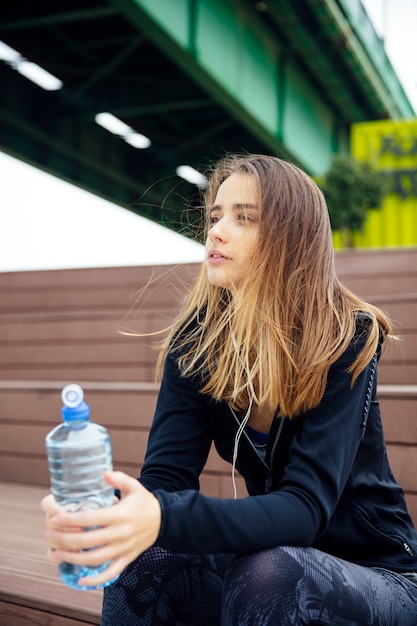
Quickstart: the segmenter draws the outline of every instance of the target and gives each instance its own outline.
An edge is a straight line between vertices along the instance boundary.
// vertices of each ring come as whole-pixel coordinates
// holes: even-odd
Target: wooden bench
[[[56,567],[46,562],[43,515],[39,508],[40,497],[48,491],[49,482],[44,445],[44,436],[59,420],[61,387],[70,381],[82,384],[94,419],[106,425],[112,434],[115,467],[134,475],[139,474],[158,389],[152,379],[156,355],[150,338],[120,334],[117,330],[140,332],[153,331],[165,326],[172,320],[187,285],[197,272],[196,264],[177,267],[116,268],[0,274],[0,481],[0,492],[8,513],[0,517],[0,626],[26,626],[30,623],[66,625],[99,623],[100,592],[73,592],[57,581]],[[403,485],[412,517],[417,519],[417,250],[339,252],[336,259],[338,275],[347,286],[389,312],[403,337],[400,350],[384,356],[379,369],[379,391],[389,455],[394,472]],[[208,495],[227,497],[232,495],[230,468],[213,450],[201,478],[202,491]],[[245,493],[243,482],[238,480],[239,495]]]

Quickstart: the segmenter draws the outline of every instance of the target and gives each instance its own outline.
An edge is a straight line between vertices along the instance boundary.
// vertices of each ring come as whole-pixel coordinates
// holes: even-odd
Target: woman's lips
[[[229,260],[229,258],[221,252],[217,250],[213,250],[209,252],[208,257],[208,262],[211,264],[218,264],[223,262]]]

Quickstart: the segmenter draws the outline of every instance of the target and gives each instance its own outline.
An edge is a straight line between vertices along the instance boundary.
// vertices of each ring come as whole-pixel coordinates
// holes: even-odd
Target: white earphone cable
[[[249,406],[244,417],[241,422],[235,435],[232,460],[232,470],[231,474],[234,494],[234,499],[237,499],[237,491],[235,475],[239,443],[243,432],[248,421],[249,420],[253,404],[253,398],[252,394],[249,394]],[[248,376],[248,383],[251,378],[251,376],[257,365],[259,358],[259,354],[256,358],[254,363],[249,373],[240,355],[236,340],[231,328],[232,341],[239,360]],[[233,410],[232,408],[233,414],[235,414]]]
[[[234,499],[237,499],[237,490],[235,476],[238,448],[241,436],[247,423],[249,419],[253,403],[253,397],[251,396],[248,409],[238,428],[237,432],[235,436],[233,452],[232,463],[232,473],[231,473],[233,488],[234,495]]]

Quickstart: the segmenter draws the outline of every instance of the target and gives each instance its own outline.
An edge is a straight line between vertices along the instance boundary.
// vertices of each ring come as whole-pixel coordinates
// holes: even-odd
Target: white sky
[[[59,269],[75,267],[102,267],[191,262],[198,262],[203,259],[204,251],[203,246],[137,215],[8,156],[0,151],[0,272],[42,269]],[[386,51],[396,72],[399,77],[410,100],[417,112],[417,0],[362,0],[378,33],[385,38]]]
[[[59,269],[81,267],[105,267],[194,262],[203,260],[204,249],[202,245],[90,193],[0,152],[0,271],[10,271],[44,269]]]
[[[373,22],[377,32],[385,41],[385,50],[416,112],[417,112],[417,0],[361,0]]]

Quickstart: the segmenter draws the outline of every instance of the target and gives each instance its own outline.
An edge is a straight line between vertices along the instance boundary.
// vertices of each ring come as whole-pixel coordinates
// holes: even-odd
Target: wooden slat
[[[406,384],[415,384],[417,380],[417,359],[412,361],[406,362],[392,362],[388,363],[382,362],[378,368],[378,381],[383,384],[395,384],[399,385]]]
[[[403,273],[379,276],[370,274],[343,276],[339,276],[344,284],[353,291],[363,298],[372,302],[379,300],[381,294],[387,301],[389,295],[400,293],[401,294],[409,293],[411,291],[417,293],[417,273],[411,276]]]
[[[415,527],[417,527],[417,492],[414,490],[413,492],[409,493],[406,494],[406,498],[408,509],[409,512],[411,517],[414,522]]]
[[[169,284],[163,285],[151,292],[148,297],[144,296],[136,307],[126,295],[126,288],[120,286],[117,291],[109,291],[105,289],[98,290],[93,288],[82,291],[78,287],[71,291],[52,290],[54,291],[37,290],[32,292],[23,291],[0,294],[0,314],[5,315],[15,312],[20,313],[52,312],[57,314],[63,311],[78,314],[87,311],[119,311],[123,314],[142,310],[147,311],[152,310],[155,306],[159,309],[164,308],[170,309],[179,304],[181,298],[176,296],[177,289],[173,290]],[[152,299],[149,297],[152,292]]]
[[[396,477],[406,492],[417,492],[416,478],[417,474],[417,445],[410,445],[388,444],[387,447],[388,455],[393,472]]]
[[[409,397],[405,396],[399,397],[392,393],[391,396],[379,396],[385,437],[388,443],[401,443],[406,444],[415,443],[417,447],[417,396]]]
[[[120,427],[139,427],[150,428],[156,402],[158,385],[151,383],[143,384],[142,388],[139,383],[133,383],[131,388],[125,383],[118,388],[114,383],[91,383],[80,381],[91,410],[91,419],[99,422],[106,426],[111,427],[116,424]],[[42,388],[41,383],[32,380],[33,388],[29,388],[29,381],[22,381],[20,386],[18,381],[11,381],[9,387],[5,380],[0,387],[0,423],[17,424],[36,424],[41,423],[51,428],[59,422],[62,403],[60,395],[64,383],[60,380],[54,389],[49,381],[49,388]]]
[[[199,264],[191,263],[190,264],[123,267],[55,270],[47,271],[28,271],[0,273],[0,290],[7,290],[11,288],[18,290],[33,290],[37,288],[54,289],[64,289],[74,285],[81,287],[94,285],[105,288],[114,285],[118,285],[122,282],[130,287],[131,291],[134,293],[149,284],[153,285],[162,282],[174,283],[179,281],[187,285],[198,272]]]
[[[402,301],[398,298],[395,300],[378,299],[374,298],[372,302],[377,306],[388,312],[394,326],[394,330],[400,337],[409,334],[416,334],[417,306],[417,294],[413,295],[413,299],[403,297]]]
[[[127,364],[121,363],[114,365],[105,361],[106,362],[88,363],[52,363],[47,367],[41,363],[36,366],[28,364],[25,366],[4,367],[0,369],[0,378],[4,380],[35,380],[42,379],[50,381],[64,380],[71,382],[83,380],[88,381],[108,381],[133,382],[142,381],[146,382],[152,380],[154,376],[154,363],[129,363]]]
[[[51,611],[43,609],[36,609],[29,607],[23,603],[16,603],[14,596],[9,596],[0,592],[0,626],[80,626],[90,624],[99,624],[99,619],[82,615],[82,619],[78,619],[70,618],[55,614],[53,616],[53,621],[51,621]]]
[[[388,275],[394,275],[401,274],[405,271],[417,277],[417,247],[412,248],[402,248],[390,249],[386,248],[378,250],[360,250],[356,249],[340,251],[336,251],[336,267],[338,275],[344,279],[348,276],[359,276],[371,274],[378,278]]]
[[[96,363],[120,364],[154,361],[154,354],[151,350],[151,346],[144,342],[123,337],[114,341],[89,342],[61,344],[58,349],[57,345],[45,345],[45,343],[37,345],[28,345],[21,344],[13,346],[0,347],[0,358],[4,364],[12,362],[18,366],[27,364],[33,367],[39,364],[48,366],[52,364],[62,367],[67,363],[91,364]]]
[[[38,316],[31,314],[20,315],[0,316],[0,342],[11,344],[13,342],[29,342],[41,344],[43,342],[65,342],[69,340],[90,340],[113,339],[126,340],[126,336],[121,333],[130,333],[133,339],[141,339],[148,342],[154,342],[153,337],[135,337],[136,334],[153,332],[168,325],[174,319],[175,311],[168,308],[164,310],[141,311],[136,314],[114,313],[110,310],[101,311],[99,316],[97,312],[72,315],[65,313],[61,315],[56,314],[47,316],[43,314]]]

